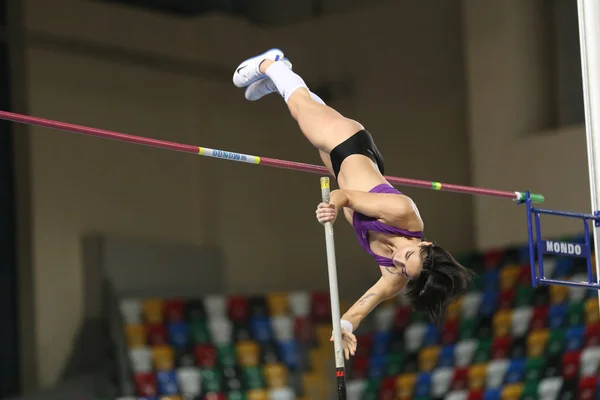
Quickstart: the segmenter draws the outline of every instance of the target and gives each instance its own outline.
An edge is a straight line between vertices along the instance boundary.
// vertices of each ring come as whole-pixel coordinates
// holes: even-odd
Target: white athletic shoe
[[[233,82],[236,87],[245,87],[264,76],[259,70],[260,65],[264,60],[269,59],[274,61],[278,61],[284,58],[283,52],[280,49],[274,48],[254,57],[248,59],[242,62],[236,69],[233,76]]]
[[[263,76],[256,81],[249,85],[246,89],[245,94],[245,98],[250,101],[256,101],[269,94],[277,91],[277,87],[269,77]],[[292,65],[290,61],[286,58],[281,61],[290,69],[292,69]]]

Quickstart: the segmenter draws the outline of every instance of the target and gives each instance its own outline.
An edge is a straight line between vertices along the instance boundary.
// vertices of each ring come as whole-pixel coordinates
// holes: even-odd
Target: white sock
[[[300,88],[304,88],[308,89],[307,85],[301,77],[291,70],[282,62],[275,62],[266,69],[266,74],[273,82],[276,86],[278,91],[287,103],[289,98],[293,93],[296,90]]]
[[[317,102],[323,105],[326,105],[324,101],[317,95],[312,92],[309,91],[310,94],[312,99]]]

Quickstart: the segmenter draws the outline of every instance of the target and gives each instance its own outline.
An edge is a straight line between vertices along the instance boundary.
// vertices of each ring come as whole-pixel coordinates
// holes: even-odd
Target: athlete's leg
[[[265,73],[275,84],[285,100],[292,116],[297,121],[302,132],[313,145],[323,152],[328,153],[336,146],[364,128],[360,123],[345,117],[338,112],[321,101],[316,100],[307,87],[303,80],[283,63],[275,63],[271,60],[264,60],[260,66],[260,72]]]

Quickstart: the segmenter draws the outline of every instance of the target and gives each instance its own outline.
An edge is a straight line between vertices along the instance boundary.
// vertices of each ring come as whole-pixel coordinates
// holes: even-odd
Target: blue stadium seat
[[[548,314],[548,324],[549,328],[553,329],[565,327],[566,323],[566,319],[568,310],[568,304],[555,304],[550,307]]]
[[[501,394],[502,388],[495,388],[493,389],[489,389],[485,390],[483,398],[483,400],[500,400],[501,398]]]
[[[435,324],[431,323],[427,325],[424,336],[423,337],[423,341],[422,346],[424,347],[438,344],[439,342],[439,330]]]
[[[432,374],[428,372],[421,372],[417,377],[415,384],[413,396],[416,397],[428,397],[430,393],[431,384],[432,378]]]
[[[485,292],[495,292],[499,290],[499,286],[500,278],[499,270],[492,270],[484,272],[482,276],[483,280],[483,284],[482,291]]]
[[[391,338],[391,335],[389,331],[382,331],[380,332],[376,332],[374,335],[371,351],[372,355],[378,356],[380,355],[384,355],[388,353],[389,346]]]
[[[299,350],[298,345],[295,339],[290,339],[292,340],[284,341],[279,343],[279,350],[282,362],[292,371],[298,369],[300,365],[299,361]]]
[[[481,303],[479,307],[479,313],[480,317],[489,317],[493,315],[497,308],[498,295],[498,291],[484,291],[482,295]]]
[[[169,340],[171,344],[174,348],[183,349],[190,345],[190,329],[187,323],[181,322],[174,322],[169,324],[168,328]]]
[[[176,395],[178,392],[178,385],[177,381],[176,372],[172,370],[168,371],[160,371],[156,373],[157,381],[157,387],[159,395]]]
[[[385,374],[387,365],[387,361],[388,357],[387,354],[382,354],[378,355],[372,355],[369,360],[369,367],[368,376],[371,378],[383,378]]]
[[[438,360],[437,368],[448,367],[453,367],[455,363],[454,361],[455,353],[455,344],[450,344],[452,345],[447,345],[443,346],[440,352]]]
[[[523,380],[525,369],[525,359],[512,359],[510,362],[504,378],[506,384],[521,382]]]
[[[270,321],[268,317],[262,316],[251,317],[250,324],[250,328],[252,336],[254,339],[261,343],[270,342],[273,338]]]
[[[578,325],[580,326],[572,326],[567,329],[565,335],[565,351],[573,351],[581,349],[583,345],[584,336],[585,332],[585,326]]]
[[[556,257],[556,263],[555,268],[552,274],[552,278],[557,278],[557,279],[566,277],[572,275],[573,263],[573,258],[563,257]]]

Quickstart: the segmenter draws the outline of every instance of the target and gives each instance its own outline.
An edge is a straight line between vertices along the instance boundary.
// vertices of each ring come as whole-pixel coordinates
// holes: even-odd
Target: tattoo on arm
[[[370,293],[366,295],[360,300],[359,299],[358,305],[361,306],[365,305],[368,298],[375,296],[375,293]]]

